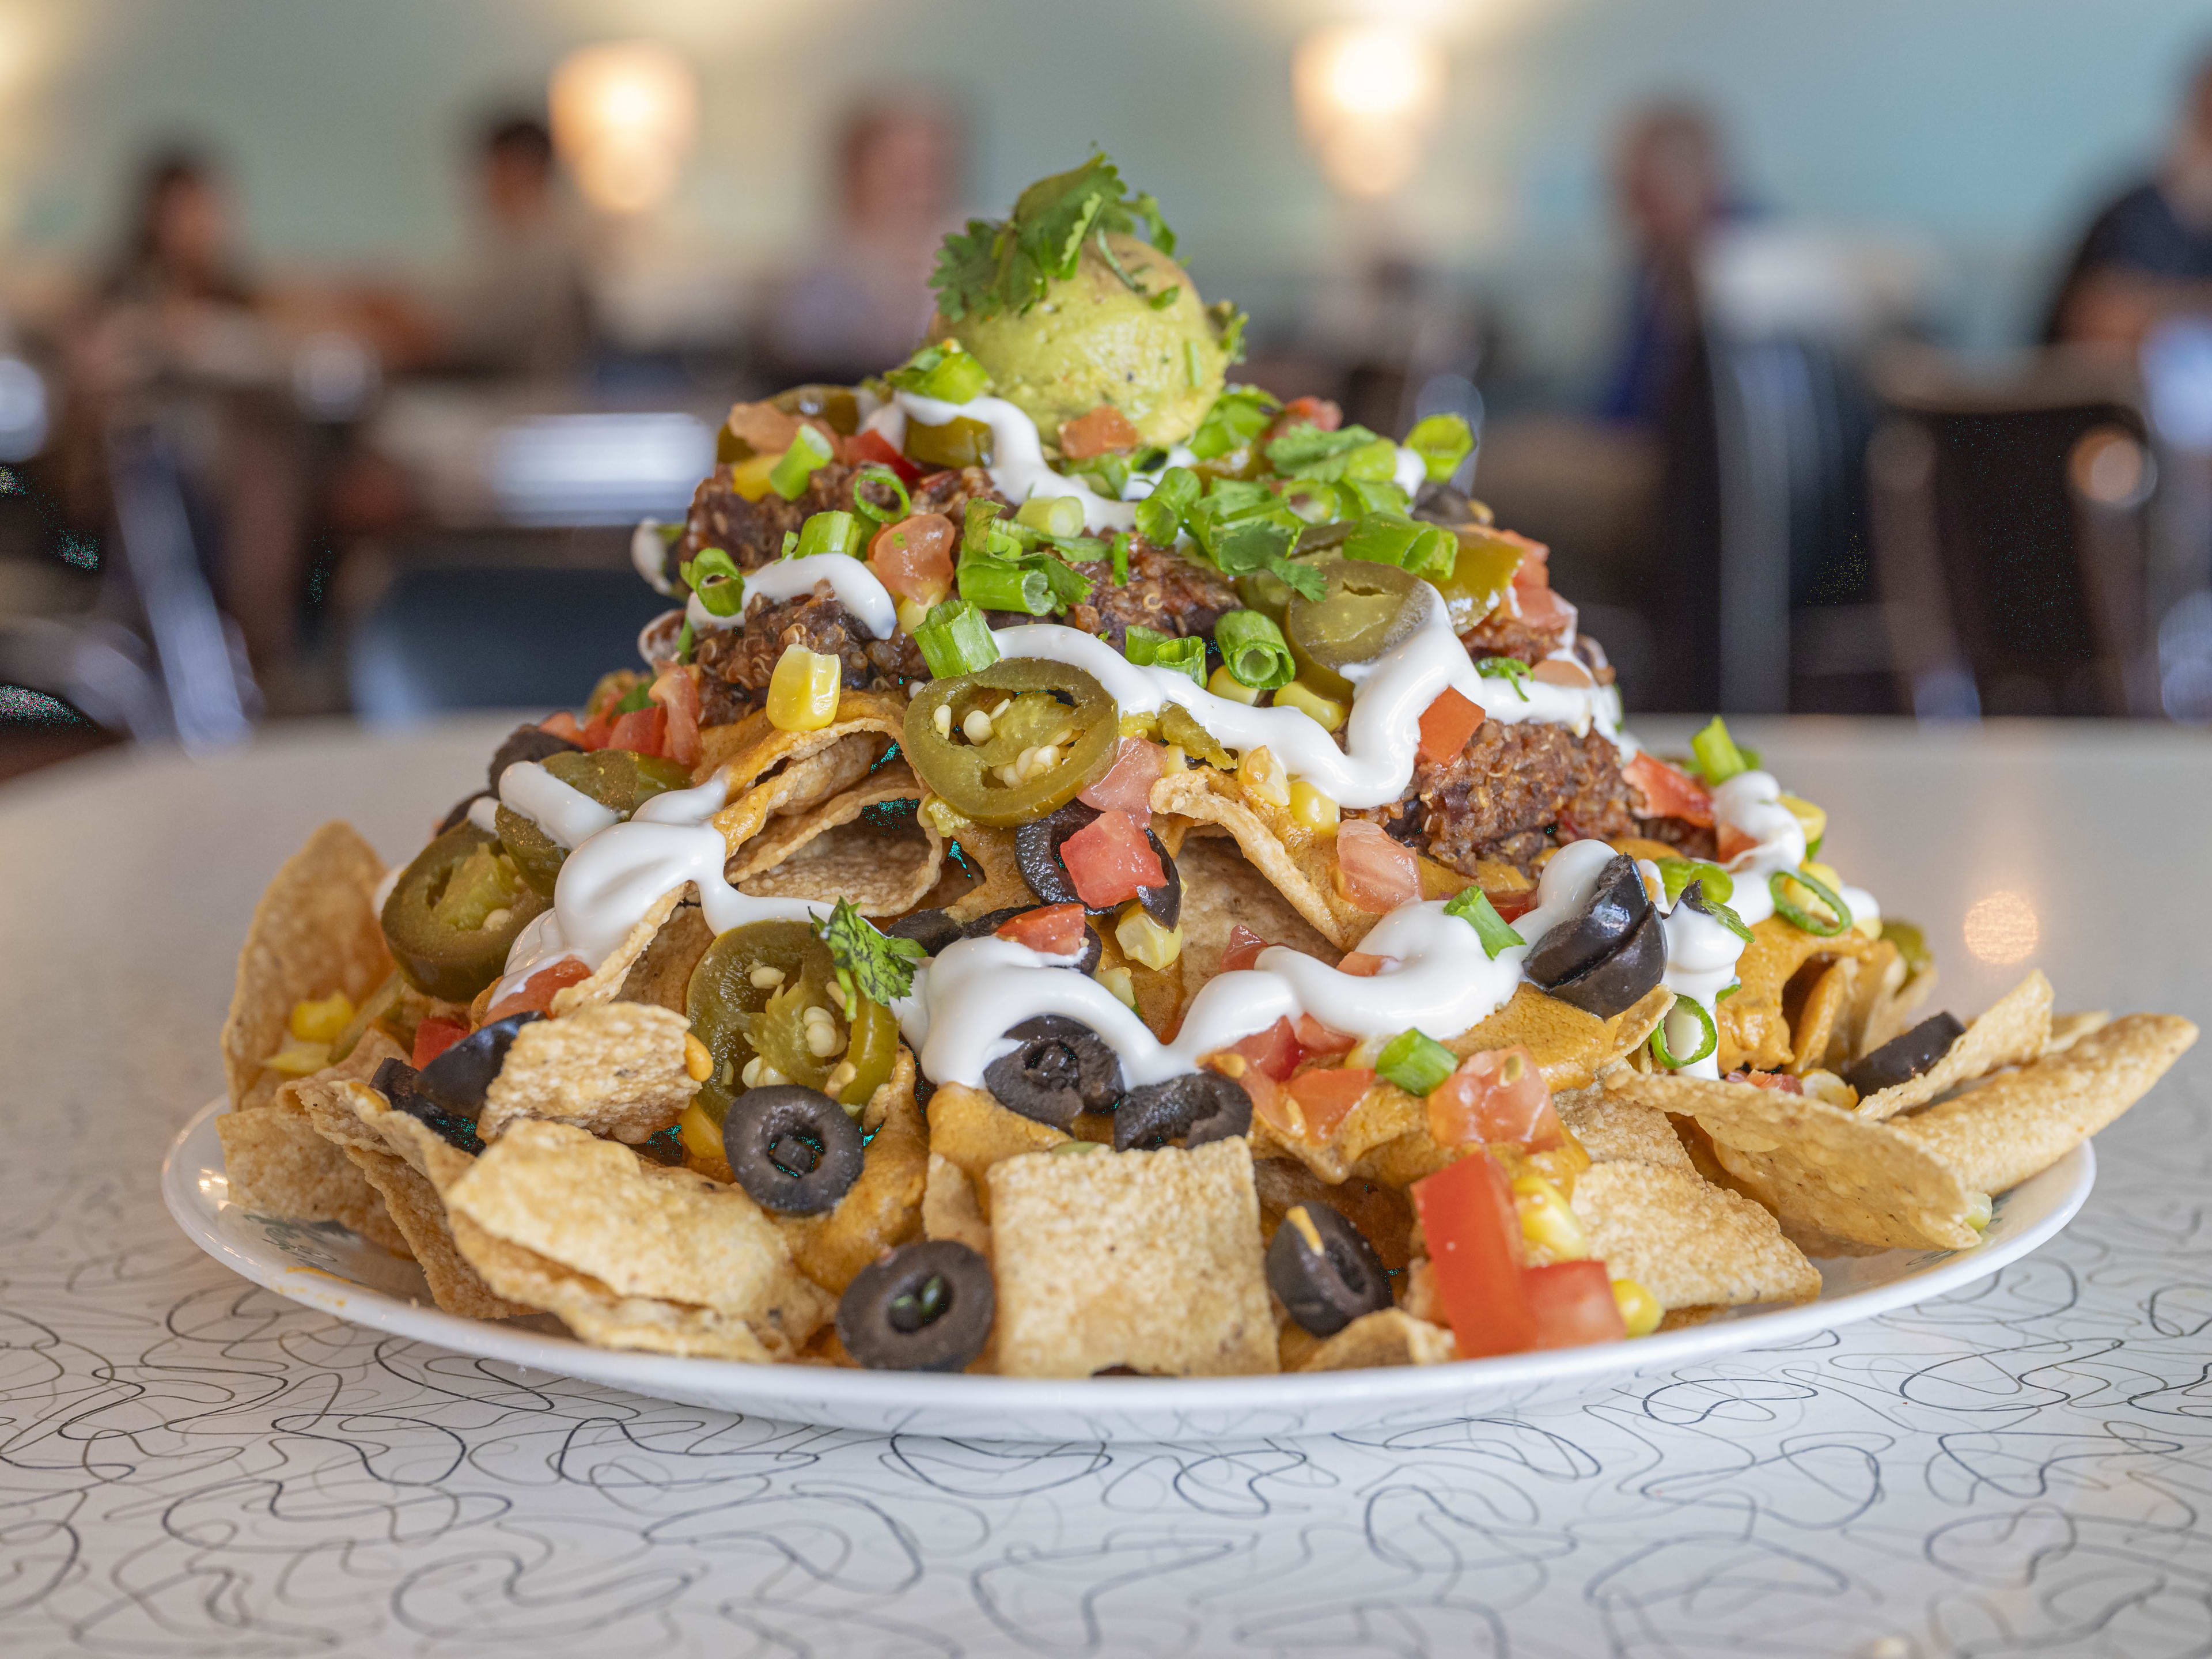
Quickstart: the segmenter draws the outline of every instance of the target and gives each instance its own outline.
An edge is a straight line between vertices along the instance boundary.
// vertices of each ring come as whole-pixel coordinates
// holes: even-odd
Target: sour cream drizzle
[[[502,770],[499,785],[500,803],[537,825],[550,839],[562,848],[573,848],[617,823],[617,813],[550,773],[540,763],[519,761]]]
[[[889,639],[896,629],[896,605],[888,591],[865,563],[848,554],[830,553],[776,561],[744,574],[741,604],[732,616],[718,616],[707,609],[696,592],[689,599],[685,613],[696,631],[734,629],[742,625],[745,608],[756,595],[777,602],[811,593],[817,582],[827,581],[839,601],[874,638]]]
[[[958,404],[901,391],[894,393],[894,403],[902,416],[934,427],[962,417],[986,424],[992,433],[992,459],[988,469],[998,490],[1017,504],[1036,498],[1074,497],[1083,506],[1086,529],[1124,530],[1134,527],[1134,505],[1101,495],[1082,480],[1057,472],[1047,463],[1035,422],[1013,403],[986,395]],[[872,425],[896,444],[904,444],[904,420],[900,421],[896,434],[880,416]]]

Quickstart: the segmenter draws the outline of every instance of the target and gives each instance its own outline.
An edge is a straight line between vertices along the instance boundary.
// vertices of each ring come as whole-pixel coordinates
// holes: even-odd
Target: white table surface
[[[503,722],[481,720],[403,738],[308,726],[217,763],[100,756],[0,791],[0,1646],[8,1654],[562,1656],[981,1654],[2121,1655],[2148,1659],[2212,1651],[2212,1249],[2206,1048],[2100,1141],[2099,1189],[2060,1241],[1967,1293],[1815,1340],[1628,1383],[1549,1408],[1394,1435],[1184,1451],[987,1446],[834,1433],[729,1418],[534,1376],[363,1333],[243,1284],[183,1240],[155,1195],[158,1158],[176,1127],[221,1085],[216,1044],[235,951],[258,886],[317,821],[346,815],[395,858],[476,781]],[[1943,965],[1945,1005],[1977,1010],[2021,970],[1974,961],[1962,938],[1968,908],[2000,890],[2031,905],[2061,1006],[2210,1012],[2212,756],[2201,732],[2080,725],[1943,730],[1808,720],[1746,729],[1778,772],[1831,810],[1830,855],[1896,913],[1923,921]]]

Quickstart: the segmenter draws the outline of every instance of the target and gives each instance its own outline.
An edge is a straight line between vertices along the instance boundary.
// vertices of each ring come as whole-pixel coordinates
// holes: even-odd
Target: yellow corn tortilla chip
[[[725,877],[734,884],[782,863],[821,833],[858,818],[867,808],[896,801],[921,802],[926,793],[904,758],[895,758],[878,766],[853,786],[810,808],[774,820],[732,854],[725,866]]]
[[[1926,1103],[1961,1083],[1987,1075],[2004,1066],[2023,1063],[2041,1055],[2048,1039],[2052,995],[2051,985],[2041,971],[2037,969],[1971,1024],[1936,1064],[1921,1075],[1861,1099],[1857,1109],[1861,1115],[1881,1120]]]
[[[2060,1053],[2071,1047],[2082,1037],[2111,1024],[2112,1016],[2108,1010],[2051,1015],[2050,1035],[2042,1053],[2046,1055]]]
[[[1241,926],[1271,943],[1283,945],[1334,965],[1340,953],[1290,903],[1261,871],[1244,858],[1234,840],[1224,836],[1188,837],[1175,859],[1183,887],[1179,925],[1184,936],[1181,958],[1184,1004],[1220,971],[1221,958],[1234,927]]]
[[[1792,1030],[1784,1006],[1785,989],[1804,963],[1816,957],[1859,957],[1873,948],[1875,943],[1853,929],[1825,939],[1807,933],[1778,916],[1755,923],[1735,968],[1741,988],[1722,1001],[1717,1012],[1718,1067],[1723,1073],[1738,1069],[1780,1070],[1795,1058]]]
[[[1252,864],[1306,921],[1340,950],[1351,950],[1381,917],[1349,903],[1336,893],[1333,879],[1333,837],[1317,835],[1297,823],[1288,811],[1246,795],[1233,775],[1201,765],[1162,777],[1152,786],[1151,804],[1154,813],[1169,813],[1226,830]]]
[[[771,724],[763,708],[728,726],[707,728],[702,732],[702,759],[693,775],[702,783],[718,770],[727,771],[728,803],[712,820],[734,854],[776,816],[799,813],[860,782],[902,732],[907,699],[896,694],[848,690],[841,694],[836,716],[827,726],[813,731],[786,732]]]
[[[1019,870],[1012,831],[959,821],[953,837],[963,857],[978,871],[982,879],[945,908],[952,921],[963,924],[999,909],[1038,903]],[[926,801],[920,817],[933,819],[943,816],[942,803]]]
[[[1007,1110],[986,1091],[960,1084],[940,1085],[931,1097],[927,1114],[929,1152],[953,1164],[975,1183],[977,1199],[987,1220],[989,1213],[986,1173],[996,1163],[1025,1153],[1048,1150],[1073,1138],[1054,1128]]]
[[[1601,1080],[1608,1091],[1675,1115],[1694,1118],[1711,1138],[1714,1155],[1738,1185],[1791,1228],[1815,1228],[1849,1241],[1886,1248],[1972,1249],[1980,1237],[1966,1219],[1977,1206],[1951,1166],[1893,1127],[1802,1095],[1744,1084],[1639,1073],[1624,1066],[1607,1072]]]
[[[1908,975],[1900,959],[1898,970],[1902,976],[1894,987],[1884,992],[1869,1008],[1850,1051],[1853,1058],[1873,1051],[1911,1028],[1917,1021],[1937,982],[1937,969],[1932,966]]]
[[[397,1042],[374,1026],[363,1035],[346,1060],[307,1078],[287,1080],[270,1103],[227,1114],[217,1119],[232,1200],[258,1214],[305,1222],[335,1221],[397,1255],[409,1254],[406,1240],[344,1149],[322,1135],[307,1111],[301,1091],[312,1085],[368,1079],[385,1058],[405,1058]]]
[[[1859,965],[1844,1006],[1838,1012],[1830,1035],[1827,1052],[1820,1063],[1833,1070],[1863,1052],[1863,1036],[1877,1007],[1895,995],[1906,980],[1906,969],[1901,954],[1893,942],[1878,939],[1858,961]]]
[[[1084,1376],[1115,1365],[1167,1376],[1267,1373],[1278,1370],[1275,1328],[1264,1277],[1250,1152],[1243,1139],[1228,1139],[1190,1150],[1026,1154],[993,1164],[988,1176],[998,1304],[996,1334],[998,1370],[1008,1376]]]
[[[1338,1211],[1364,1236],[1387,1270],[1403,1271],[1410,1260],[1414,1218],[1410,1200],[1401,1188],[1354,1177],[1334,1185],[1321,1179],[1301,1163],[1287,1158],[1255,1156],[1255,1186],[1260,1198],[1262,1241],[1271,1241],[1285,1212],[1293,1206],[1319,1203]]]
[[[369,844],[349,824],[336,821],[321,825],[281,868],[257,905],[238,963],[234,998],[220,1038],[233,1108],[266,1105],[287,1079],[264,1067],[265,1057],[283,1047],[294,1004],[343,991],[358,1006],[391,975],[392,963],[373,899],[385,867]]]
[[[991,1252],[991,1231],[982,1214],[975,1186],[963,1169],[942,1155],[933,1152],[928,1154],[922,1209],[922,1233],[927,1239],[949,1239],[966,1244],[988,1260]]]
[[[615,1002],[592,1005],[562,1017],[522,1025],[489,1088],[477,1127],[485,1141],[495,1140],[518,1121],[530,1120],[566,1123],[629,1144],[638,1144],[675,1122],[700,1086],[685,1068],[689,1022],[684,1015],[656,1005]]]
[[[1375,1311],[1354,1320],[1332,1336],[1311,1344],[1297,1361],[1285,1368],[1302,1372],[1441,1364],[1457,1358],[1456,1343],[1450,1331],[1394,1308]],[[1298,1329],[1292,1325],[1284,1335]]]
[[[1790,1069],[1801,1073],[1827,1065],[1837,1024],[1848,1006],[1860,967],[1857,958],[1846,957],[1832,962],[1811,984],[1795,1017],[1792,1042],[1795,1057]]]
[[[564,1124],[526,1121],[514,1124],[443,1192],[450,1212],[493,1239],[521,1248],[597,1283],[623,1300],[665,1304],[744,1323],[764,1350],[780,1358],[797,1352],[832,1311],[832,1299],[799,1273],[775,1225],[741,1189],[719,1185],[690,1171],[646,1164],[627,1148]],[[489,1252],[480,1261],[469,1233],[455,1228],[463,1253],[504,1294],[519,1295],[497,1273],[514,1264]],[[655,1325],[645,1336],[684,1340]],[[568,1321],[570,1309],[549,1307]]]
[[[1692,1158],[1666,1114],[1592,1084],[1583,1089],[1554,1094],[1553,1103],[1558,1115],[1595,1164],[1627,1161],[1695,1170]]]
[[[1994,1195],[2045,1170],[2135,1104],[2195,1041],[2197,1029],[2187,1020],[2171,1015],[2133,1014],[2080,1036],[2065,1048],[1995,1078],[1949,1101],[1893,1121],[1893,1127],[1943,1158],[1969,1187]]]
[[[914,1095],[915,1066],[913,1054],[902,1045],[891,1078],[873,1092],[864,1116],[873,1115],[878,1126],[866,1147],[860,1175],[833,1209],[821,1215],[774,1217],[798,1267],[818,1285],[841,1295],[860,1272],[883,1253],[920,1235],[921,1207],[929,1161],[927,1130]]]
[[[745,878],[738,885],[748,895],[822,900],[848,899],[862,915],[873,918],[900,915],[915,908],[938,882],[944,861],[944,842],[935,828],[923,820],[887,823],[856,818],[823,827],[784,860]],[[840,810],[834,803],[824,813]]]
[[[1612,1278],[1633,1279],[1652,1293],[1663,1309],[1810,1301],[1821,1292],[1820,1276],[1798,1249],[1784,1237],[1773,1217],[1759,1204],[1702,1181],[1684,1158],[1682,1164],[1616,1160],[1596,1164],[1577,1180],[1570,1201],[1593,1255],[1604,1261]]]

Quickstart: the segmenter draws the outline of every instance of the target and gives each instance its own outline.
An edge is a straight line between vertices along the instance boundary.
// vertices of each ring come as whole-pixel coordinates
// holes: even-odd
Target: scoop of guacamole
[[[1135,236],[1109,233],[1106,241],[1115,258],[1144,293],[1122,280],[1094,246],[1085,244],[1073,276],[1051,283],[1044,296],[1026,312],[967,316],[953,325],[940,315],[932,319],[932,340],[955,335],[992,374],[994,392],[1030,414],[1048,442],[1056,442],[1060,424],[1109,403],[1128,420],[1148,444],[1168,445],[1188,437],[1223,388],[1230,356],[1192,282],[1178,263]]]

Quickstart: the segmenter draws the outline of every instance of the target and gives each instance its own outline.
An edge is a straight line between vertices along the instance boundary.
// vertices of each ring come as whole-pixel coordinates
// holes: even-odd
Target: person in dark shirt
[[[2113,348],[2133,355],[2147,332],[2162,319],[2179,313],[2212,313],[2212,56],[2196,70],[2167,155],[2154,177],[2127,191],[2099,212],[2078,245],[2047,315],[2044,335],[2047,343],[2073,343]]]

